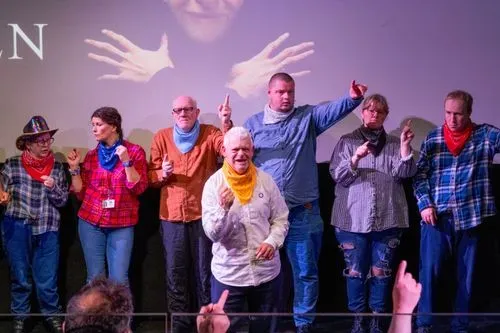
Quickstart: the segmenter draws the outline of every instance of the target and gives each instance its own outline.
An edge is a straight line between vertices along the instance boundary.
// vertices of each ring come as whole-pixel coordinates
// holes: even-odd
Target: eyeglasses
[[[363,111],[367,111],[371,113],[372,114],[378,113],[379,114],[384,115],[387,113],[383,110],[378,109],[374,109],[364,108]]]
[[[39,145],[39,146],[48,145],[52,144],[54,142],[54,138],[48,138],[50,139],[34,140],[33,142]]]
[[[185,113],[191,113],[196,109],[193,107],[181,107],[179,108],[173,108],[173,113],[175,113],[177,115],[181,114],[184,110]]]

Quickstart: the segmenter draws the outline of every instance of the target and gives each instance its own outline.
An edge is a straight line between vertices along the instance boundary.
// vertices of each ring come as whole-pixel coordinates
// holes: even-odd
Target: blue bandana
[[[123,144],[123,142],[120,138],[117,142],[110,147],[106,147],[105,143],[100,142],[98,146],[98,157],[101,167],[108,171],[112,171],[119,159],[118,155],[115,154],[116,149],[118,146]]]
[[[200,124],[197,119],[192,129],[188,132],[183,132],[176,124],[174,127],[173,136],[176,147],[184,154],[190,151],[194,146],[198,138],[200,131]]]

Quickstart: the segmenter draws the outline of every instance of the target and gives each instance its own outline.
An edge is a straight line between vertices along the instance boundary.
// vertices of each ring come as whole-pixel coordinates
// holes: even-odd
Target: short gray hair
[[[225,134],[223,143],[226,148],[229,143],[229,140],[233,138],[247,139],[250,140],[252,146],[253,148],[253,141],[252,137],[250,133],[247,129],[243,127],[237,126],[238,127],[233,127],[228,131]]]

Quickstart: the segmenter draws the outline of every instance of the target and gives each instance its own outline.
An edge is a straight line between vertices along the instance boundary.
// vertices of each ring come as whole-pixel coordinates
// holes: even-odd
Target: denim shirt
[[[259,168],[272,175],[273,178],[285,199],[289,208],[312,202],[319,198],[318,177],[316,162],[316,137],[325,131],[352,111],[361,103],[362,99],[355,100],[347,96],[338,100],[316,105],[306,105],[297,107],[292,110],[293,114],[285,120],[274,124],[263,124],[263,112],[254,115],[247,120],[244,125],[251,133],[254,143],[254,164]]]

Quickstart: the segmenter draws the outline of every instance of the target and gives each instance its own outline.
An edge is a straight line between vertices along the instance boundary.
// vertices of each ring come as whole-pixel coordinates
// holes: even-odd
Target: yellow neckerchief
[[[248,170],[243,174],[238,174],[225,160],[222,167],[222,171],[230,188],[236,197],[242,205],[249,203],[253,195],[253,193],[257,180],[257,169],[251,161]]]

